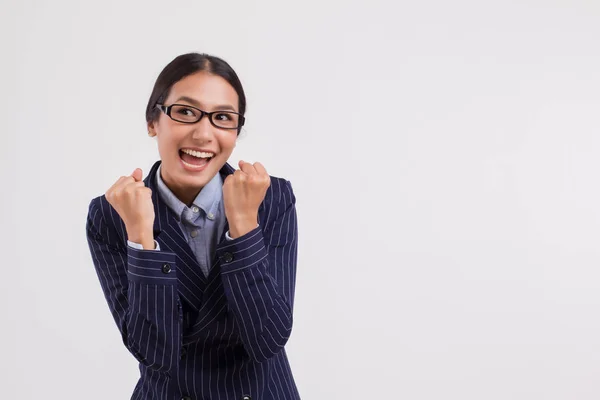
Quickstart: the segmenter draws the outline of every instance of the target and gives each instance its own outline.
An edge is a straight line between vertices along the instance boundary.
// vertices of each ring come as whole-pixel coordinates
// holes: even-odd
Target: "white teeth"
[[[187,149],[182,149],[182,152],[187,153],[185,154],[191,155],[198,158],[210,158],[214,156],[214,154],[213,153],[205,152],[201,152],[193,150]]]
[[[205,162],[200,165],[198,165],[190,164],[182,160],[181,160],[184,164],[190,168],[197,169],[204,167],[209,161],[205,159],[204,160]]]

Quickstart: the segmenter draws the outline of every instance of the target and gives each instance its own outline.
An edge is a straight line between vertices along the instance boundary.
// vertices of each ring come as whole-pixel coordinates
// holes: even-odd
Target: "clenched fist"
[[[152,200],[152,190],[146,186],[142,180],[142,170],[138,168],[129,176],[122,176],[109,188],[105,194],[107,200],[117,212],[125,224],[129,240],[143,245],[144,249],[153,249],[154,245],[153,228],[155,216]]]
[[[262,164],[257,162],[253,164],[241,161],[239,163],[240,170],[237,170],[226,178],[223,185],[223,192],[225,213],[229,223],[230,237],[235,238],[243,235],[256,228],[258,220],[258,209],[264,198],[271,182],[270,177]]]

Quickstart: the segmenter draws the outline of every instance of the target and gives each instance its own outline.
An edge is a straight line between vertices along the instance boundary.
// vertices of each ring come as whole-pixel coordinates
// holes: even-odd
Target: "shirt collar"
[[[200,191],[192,203],[204,211],[205,215],[214,213],[220,202],[222,194],[222,189],[223,181],[220,173],[217,173]],[[162,179],[161,174],[161,164],[158,168],[156,173],[158,190],[163,200],[171,210],[173,210],[179,219],[180,221],[187,206],[186,204],[179,200],[167,186]]]

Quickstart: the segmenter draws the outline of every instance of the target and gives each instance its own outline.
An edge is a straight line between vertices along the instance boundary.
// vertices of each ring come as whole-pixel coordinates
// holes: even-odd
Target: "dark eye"
[[[233,116],[229,113],[228,113],[222,112],[224,113],[218,113],[214,115],[215,120],[220,121],[229,121],[233,120]]]
[[[177,113],[185,116],[189,116],[191,117],[196,115],[196,114],[193,109],[183,107],[179,107],[177,110]]]

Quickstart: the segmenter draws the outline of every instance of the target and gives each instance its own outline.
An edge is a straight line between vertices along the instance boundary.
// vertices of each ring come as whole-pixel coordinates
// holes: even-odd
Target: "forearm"
[[[170,371],[178,366],[181,343],[182,312],[176,284],[177,280],[174,253],[141,251],[129,247],[127,256],[128,270],[127,274],[128,282],[128,290],[127,295],[129,307],[126,318],[125,333],[123,339],[130,351],[135,355],[138,360],[148,367],[163,371]]]
[[[292,328],[292,309],[290,301],[283,293],[289,292],[277,282],[270,272],[271,261],[264,243],[264,239],[260,228],[256,228],[245,235],[228,242],[223,242],[217,249],[217,253],[222,261],[222,279],[228,308],[240,326],[240,336],[250,356],[254,359],[261,361],[268,359],[281,350],[289,338]],[[288,258],[294,265],[283,267],[289,270],[295,268],[295,260]]]

